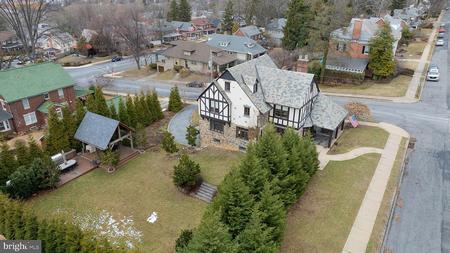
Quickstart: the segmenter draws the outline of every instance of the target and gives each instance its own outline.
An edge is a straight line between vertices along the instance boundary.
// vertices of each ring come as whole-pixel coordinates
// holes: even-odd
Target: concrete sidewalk
[[[381,157],[373,176],[361,205],[345,245],[342,251],[344,253],[365,253],[376,219],[383,197],[386,188],[390,177],[391,171],[394,165],[397,154],[403,137],[409,138],[409,134],[402,129],[393,125],[385,123],[373,124],[375,123],[366,123],[366,125],[378,126],[389,132],[390,134],[384,149],[381,153]]]

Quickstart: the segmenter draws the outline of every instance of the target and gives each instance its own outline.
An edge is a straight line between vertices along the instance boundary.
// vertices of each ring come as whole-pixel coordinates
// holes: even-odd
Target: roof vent
[[[228,41],[221,41],[223,42],[219,42],[219,45],[222,47],[229,47],[227,46],[231,43]]]

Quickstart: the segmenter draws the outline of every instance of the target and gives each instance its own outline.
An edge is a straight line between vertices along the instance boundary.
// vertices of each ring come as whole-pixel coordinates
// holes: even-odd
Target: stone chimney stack
[[[309,59],[308,55],[300,55],[298,59],[296,68],[297,72],[302,72],[307,73],[308,71],[308,67]]]

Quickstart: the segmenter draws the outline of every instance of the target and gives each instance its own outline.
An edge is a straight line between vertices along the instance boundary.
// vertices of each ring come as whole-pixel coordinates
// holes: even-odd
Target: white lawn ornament
[[[152,224],[155,223],[158,218],[158,216],[156,212],[152,212],[152,214],[147,218],[147,222],[152,223]]]

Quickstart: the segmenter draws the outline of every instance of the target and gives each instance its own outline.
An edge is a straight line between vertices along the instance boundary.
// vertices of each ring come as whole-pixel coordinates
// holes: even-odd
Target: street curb
[[[77,69],[93,66],[104,63],[109,62],[111,62],[111,59],[107,59],[109,60],[105,60],[101,61],[88,64],[80,66],[68,67],[63,67],[63,69]],[[127,57],[123,57],[123,59],[128,59],[132,57],[130,56],[125,56]]]
[[[382,244],[381,245],[378,252],[380,253],[384,253],[388,236],[391,228],[392,220],[394,216],[396,203],[397,203],[400,191],[400,190],[403,180],[405,168],[408,160],[408,153],[409,147],[408,149],[411,140],[410,136],[405,144],[405,150],[403,154],[403,160],[401,168],[399,177],[395,191],[395,193],[390,205],[390,210],[388,219],[385,225]]]
[[[351,98],[360,99],[368,99],[373,100],[386,101],[396,103],[400,103],[409,104],[416,103],[420,100],[416,99],[409,99],[404,97],[383,97],[373,96],[357,95],[341,93],[321,92],[323,94],[328,96],[341,97]]]

